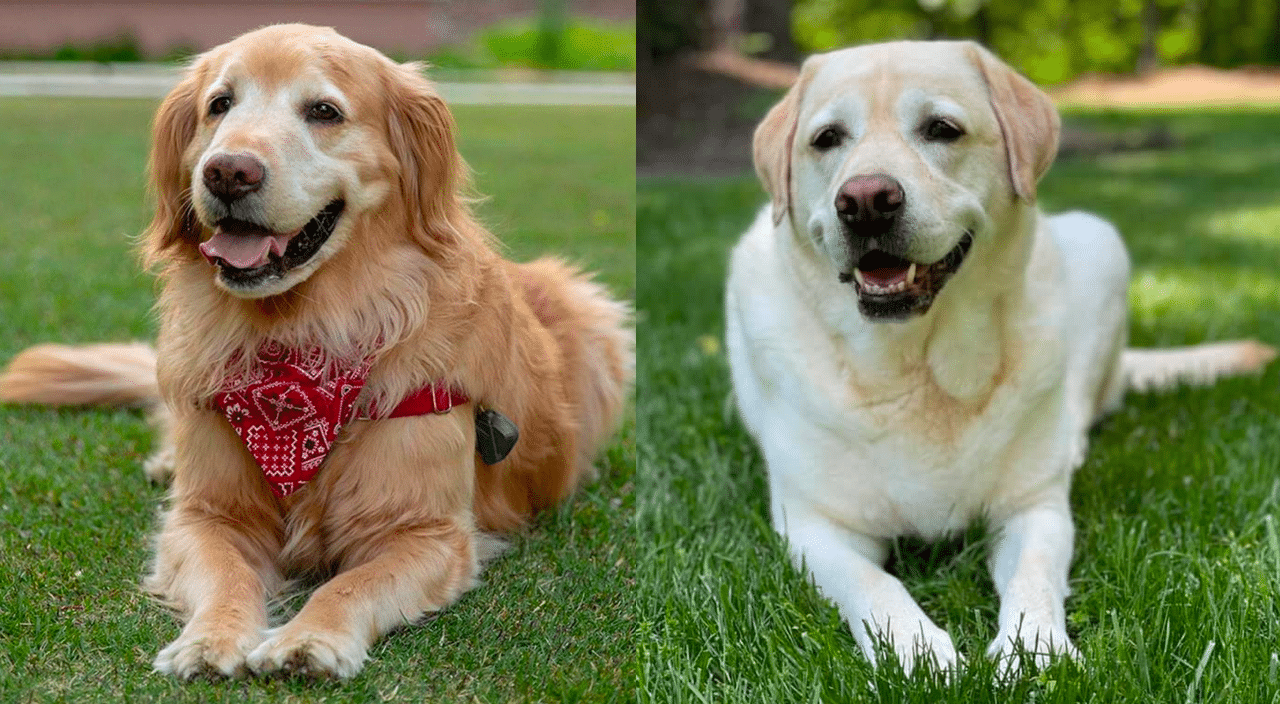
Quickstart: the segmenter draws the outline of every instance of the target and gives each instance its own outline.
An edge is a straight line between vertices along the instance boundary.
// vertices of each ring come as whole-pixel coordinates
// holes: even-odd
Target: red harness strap
[[[390,413],[383,415],[374,410],[358,419],[387,419],[411,416],[447,413],[455,406],[467,403],[471,400],[462,392],[445,384],[441,379],[405,397]]]
[[[364,386],[371,364],[367,361],[356,364],[331,362],[319,349],[299,350],[286,348],[276,343],[266,343],[259,351],[250,373],[230,375],[212,399],[212,406],[222,412],[256,461],[274,494],[282,498],[296,491],[312,479],[321,467],[342,428],[351,420],[394,418],[448,412],[455,406],[468,403],[469,397],[439,380],[408,396],[385,416],[375,411],[360,418],[354,418],[355,404]]]

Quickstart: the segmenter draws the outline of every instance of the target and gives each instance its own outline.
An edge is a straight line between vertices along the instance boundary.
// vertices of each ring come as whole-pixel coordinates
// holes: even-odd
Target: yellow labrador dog
[[[761,447],[769,469],[773,523],[822,592],[836,603],[868,658],[877,638],[885,638],[908,671],[924,657],[948,668],[960,659],[947,632],[933,623],[883,565],[892,539],[902,535],[939,539],[984,516],[996,533],[989,563],[1001,601],[998,634],[987,652],[1006,669],[1019,670],[1018,643],[1042,665],[1055,655],[1077,655],[1066,630],[1064,607],[1074,531],[1067,501],[1072,471],[1083,462],[1089,425],[1119,404],[1125,390],[1182,381],[1207,382],[1221,375],[1259,370],[1276,352],[1252,341],[1161,351],[1126,351],[1128,257],[1117,231],[1099,217],[1079,212],[1047,217],[1036,208],[1036,185],[1056,154],[1060,119],[1047,95],[972,42],[902,42],[853,48],[811,57],[796,83],[760,124],[753,143],[756,167],[771,200],[733,252],[727,294],[727,342],[739,412]]]

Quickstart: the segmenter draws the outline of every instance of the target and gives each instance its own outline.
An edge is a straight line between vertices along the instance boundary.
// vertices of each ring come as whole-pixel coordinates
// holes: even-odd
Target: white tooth
[[[916,272],[916,263],[911,263],[908,269],[906,279],[906,285],[910,285],[914,283],[915,276]]]
[[[859,269],[855,268],[853,273],[856,280],[858,284],[864,286],[866,285],[863,279],[863,277]]]

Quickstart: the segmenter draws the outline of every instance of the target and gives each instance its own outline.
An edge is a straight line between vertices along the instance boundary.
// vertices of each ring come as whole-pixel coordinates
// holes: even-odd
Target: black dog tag
[[[497,411],[485,408],[476,415],[476,443],[483,462],[488,465],[492,465],[504,459],[516,445],[520,433],[514,422]]]

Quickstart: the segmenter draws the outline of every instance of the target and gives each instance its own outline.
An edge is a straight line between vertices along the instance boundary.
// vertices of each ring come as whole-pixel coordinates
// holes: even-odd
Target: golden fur
[[[401,624],[446,606],[474,584],[485,549],[484,532],[515,529],[534,512],[562,500],[592,473],[590,461],[618,423],[634,366],[634,333],[626,327],[627,308],[577,270],[551,258],[518,265],[501,258],[467,206],[467,169],[455,149],[451,113],[415,65],[400,65],[327,29],[284,24],[255,31],[202,55],[163,103],[155,119],[150,169],[157,210],[142,239],[145,259],[160,271],[160,335],[154,361],[172,443],[160,463],[173,465],[172,491],[147,586],[189,618],[181,635],[156,658],[156,669],[183,677],[291,671],[348,678],[359,670],[372,640]],[[349,114],[341,126],[305,129],[321,154],[354,174],[343,193],[350,204],[320,266],[281,292],[253,298],[227,291],[197,248],[214,226],[202,218],[193,178],[212,143],[259,154],[269,171],[292,168],[276,133],[260,126],[291,117],[272,114],[235,134],[204,114],[211,84],[231,76],[240,94],[284,95],[306,81],[336,87]],[[349,423],[319,475],[304,490],[278,500],[228,422],[205,404],[231,366],[244,363],[267,338],[298,346],[318,345],[334,358],[375,360],[360,402],[385,407],[437,378],[464,389],[474,403],[497,409],[517,422],[521,439],[509,457],[490,467],[475,454],[472,403],[446,414]],[[59,366],[36,348],[15,359],[0,383],[0,398],[54,402],[145,400],[154,394],[145,377],[116,399],[58,392],[119,377],[89,363]],[[268,630],[266,599],[295,575],[332,575],[289,623]],[[148,347],[131,347],[126,355],[142,366],[153,362]]]

